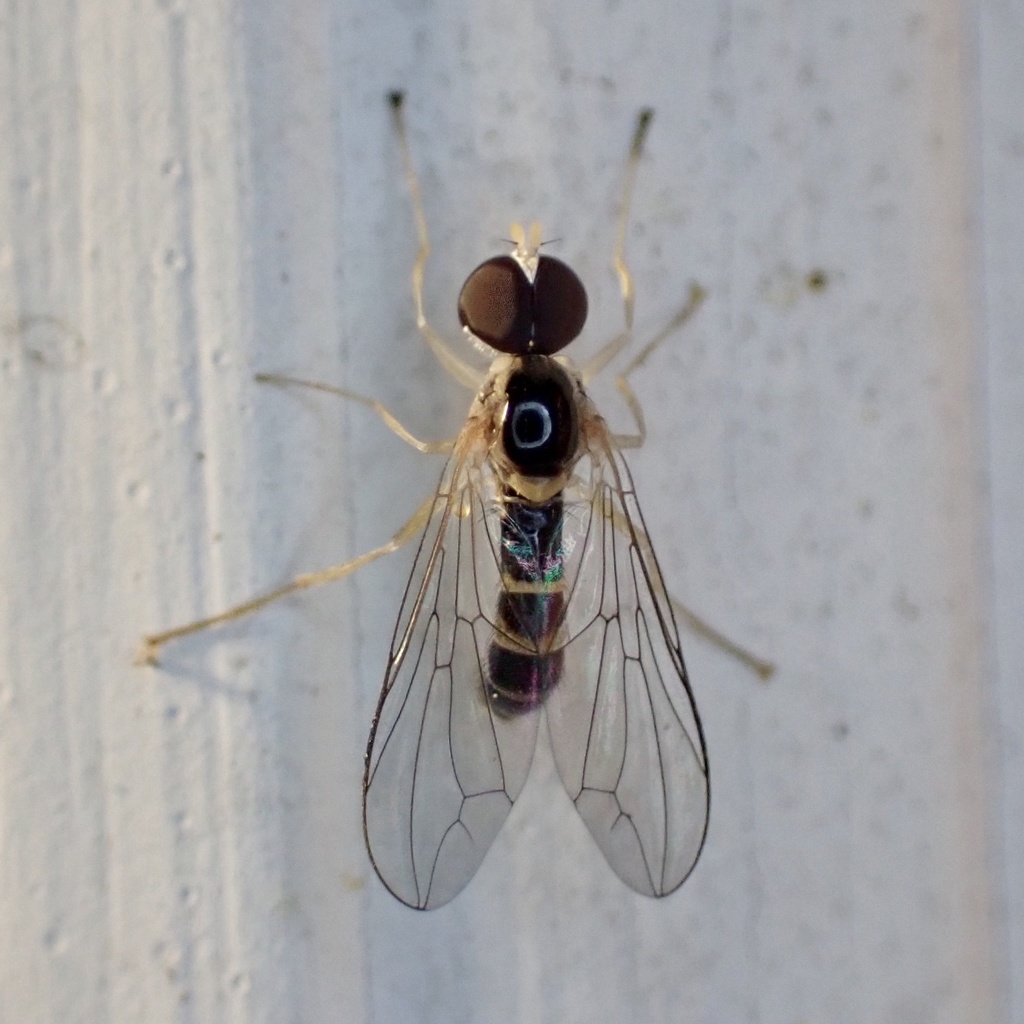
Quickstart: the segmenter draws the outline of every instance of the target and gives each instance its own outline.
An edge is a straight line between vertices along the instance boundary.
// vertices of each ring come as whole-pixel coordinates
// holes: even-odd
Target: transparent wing
[[[592,451],[578,466],[573,501],[567,491],[567,538],[566,561],[571,590],[566,603],[564,679],[547,700],[548,723],[555,759],[564,785],[611,867],[628,886],[645,895],[664,896],[679,887],[695,865],[705,837],[709,803],[707,760],[703,733],[684,664],[669,599],[646,533],[629,471],[601,420],[591,425]]]
[[[419,547],[397,623],[383,688],[369,739],[364,780],[364,832],[371,860],[384,885],[402,902],[419,909],[435,908],[452,899],[471,879],[508,814],[525,781],[536,743],[538,714],[504,718],[495,714],[485,692],[484,676],[500,580],[498,556],[498,504],[492,471],[470,425],[465,429],[442,476],[435,503]]]

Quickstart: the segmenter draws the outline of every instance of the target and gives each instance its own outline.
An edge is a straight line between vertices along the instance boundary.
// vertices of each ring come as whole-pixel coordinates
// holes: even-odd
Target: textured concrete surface
[[[1024,1020],[1024,697],[1022,256],[1024,252],[1024,17],[1019,2],[952,3],[538,4],[94,2],[6,2],[0,28],[0,1021],[546,1022],[980,1022]],[[292,372],[375,395],[421,436],[451,436],[469,404],[417,338],[407,282],[416,238],[383,95],[403,87],[435,250],[427,275],[427,306],[438,327],[457,337],[454,300],[466,271],[501,247],[510,220],[538,218],[588,284],[593,309],[583,354],[616,331],[622,314],[609,264],[622,161],[637,108],[658,111],[638,183],[629,248],[637,284],[637,334],[653,331],[678,309],[693,278],[710,292],[698,319],[636,376],[650,438],[630,464],[669,586],[698,612],[780,666],[767,687],[701,638],[682,638],[708,735],[713,793],[710,839],[693,878],[664,902],[635,897],[610,873],[541,755],[527,790],[470,888],[444,910],[418,915],[396,904],[376,881],[363,850],[359,806],[363,748],[411,552],[227,628],[169,646],[160,671],[131,665],[141,633],[185,621],[386,541],[434,484],[441,465],[408,449],[362,407],[254,385],[254,371]],[[612,421],[629,422],[612,387],[595,394]]]

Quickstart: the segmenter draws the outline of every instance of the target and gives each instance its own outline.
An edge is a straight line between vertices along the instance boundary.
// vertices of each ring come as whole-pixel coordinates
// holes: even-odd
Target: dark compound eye
[[[587,315],[587,296],[581,281],[572,269],[554,257],[540,256],[533,284],[513,256],[501,256],[485,261],[470,274],[463,287],[458,304],[460,322],[474,335],[501,352],[518,355],[534,354],[551,355],[568,345],[582,331]]]
[[[552,257],[540,256],[533,286],[534,298],[533,319],[534,347],[531,351],[537,354],[550,355],[565,347],[580,334],[586,321],[588,306],[586,291],[578,276],[568,265]]]
[[[460,322],[474,335],[497,350],[511,354],[526,353],[532,328],[532,286],[519,264],[510,256],[500,256],[485,261],[469,275],[460,294],[458,306]]]

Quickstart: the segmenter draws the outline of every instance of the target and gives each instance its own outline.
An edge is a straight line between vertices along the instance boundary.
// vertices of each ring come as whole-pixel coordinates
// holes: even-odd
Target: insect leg
[[[636,434],[628,435],[616,435],[615,440],[620,448],[636,448],[642,446],[646,436],[646,428],[641,406],[629,382],[630,375],[638,369],[660,345],[693,316],[705,298],[707,293],[700,285],[691,282],[689,295],[685,305],[641,350],[615,379],[615,386],[626,402],[634,418],[637,430]]]
[[[751,670],[764,682],[774,674],[776,665],[754,654],[722,633],[665,590],[663,581],[659,580],[661,590],[667,595],[672,606],[693,632],[707,640]],[[637,522],[627,523],[619,511],[613,510],[610,517],[613,527],[642,547],[646,562],[657,572],[657,565],[648,536]]]
[[[622,201],[619,212],[614,253],[614,264],[619,280],[624,306],[626,333],[632,332],[633,322],[634,293],[632,276],[625,259],[625,243],[636,175],[642,155],[644,143],[653,117],[653,109],[645,108],[639,112],[626,166]]]
[[[257,382],[279,385],[305,387],[355,401],[372,409],[391,430],[404,441],[421,452],[428,454],[449,454],[455,445],[455,438],[436,441],[423,441],[415,438],[381,402],[348,390],[319,382],[309,381],[275,374],[257,373],[254,378]]]
[[[687,624],[693,632],[707,640],[732,657],[755,672],[762,681],[769,680],[776,670],[775,664],[757,656],[716,629],[677,599],[674,595],[669,595],[673,609]]]
[[[389,94],[388,98],[392,111],[400,148],[418,236],[419,246],[412,273],[412,287],[418,327],[426,342],[445,370],[461,384],[474,391],[478,390],[484,379],[484,374],[460,359],[449,347],[444,340],[429,323],[424,312],[423,295],[423,282],[426,263],[430,253],[427,225],[422,203],[419,181],[412,161],[403,110],[404,94],[398,90]]]
[[[136,664],[157,665],[160,648],[168,642],[236,620],[255,612],[282,598],[294,593],[341,579],[383,556],[394,552],[418,534],[425,526],[439,498],[435,495],[427,499],[400,530],[385,544],[347,562],[316,572],[299,575],[288,583],[233,607],[221,613],[155,634],[144,637],[136,658]]]
[[[653,117],[653,110],[646,108],[639,113],[626,165],[622,198],[618,215],[613,260],[623,300],[625,329],[600,349],[581,369],[584,385],[594,378],[631,342],[634,316],[634,291],[632,275],[625,258],[625,246],[636,175],[643,152],[644,143]],[[628,379],[668,337],[690,319],[706,296],[704,289],[695,283],[690,285],[690,293],[686,303],[671,321],[648,342],[640,352],[617,377],[615,383],[632,413],[637,429],[636,434],[616,436],[615,440],[620,448],[632,448],[641,446],[646,436],[646,428],[642,410]]]
[[[625,244],[636,174],[643,151],[644,142],[653,116],[653,110],[645,107],[638,115],[626,165],[622,198],[618,214],[613,259],[613,263],[619,283],[623,301],[625,326],[623,330],[597,352],[581,369],[584,385],[591,380],[631,342],[634,314],[634,289],[632,276],[625,258]]]

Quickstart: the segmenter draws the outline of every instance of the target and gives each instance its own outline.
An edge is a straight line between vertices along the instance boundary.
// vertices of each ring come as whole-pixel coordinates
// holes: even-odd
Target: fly
[[[265,374],[261,381],[309,386],[369,404],[393,431],[421,450],[448,455],[437,490],[388,544],[342,565],[305,576],[221,614],[146,638],[140,660],[155,664],[159,648],[168,641],[250,613],[289,593],[340,578],[419,536],[418,550],[401,605],[365,756],[363,822],[368,854],[384,886],[404,904],[425,910],[451,900],[471,880],[525,783],[544,716],[562,783],[612,869],[635,891],[658,898],[676,890],[691,873],[705,840],[709,802],[706,744],[678,639],[674,607],[701,631],[766,677],[772,670],[674,603],[664,585],[621,450],[643,444],[644,418],[628,379],[664,339],[693,315],[704,295],[695,285],[684,308],[621,372],[615,381],[636,422],[635,434],[613,433],[588,396],[586,384],[630,343],[634,287],[623,253],[633,181],[652,114],[641,111],[631,145],[614,257],[625,308],[625,329],[579,369],[562,352],[582,331],[588,314],[586,289],[570,266],[541,251],[540,227],[512,227],[512,253],[489,258],[468,275],[457,306],[465,334],[492,357],[485,374],[461,359],[429,325],[423,311],[422,278],[429,247],[418,183],[409,153],[400,93],[390,96],[420,240],[412,285],[421,333],[446,370],[475,393],[464,428],[452,442],[418,442],[381,404],[341,389]]]

